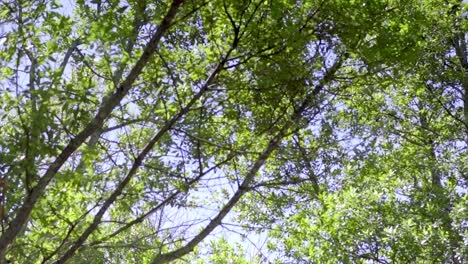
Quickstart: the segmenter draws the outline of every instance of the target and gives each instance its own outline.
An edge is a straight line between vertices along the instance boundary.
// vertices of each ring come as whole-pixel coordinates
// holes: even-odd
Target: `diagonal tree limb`
[[[68,64],[69,60],[72,55],[73,51],[81,44],[81,40],[79,39],[77,39],[73,41],[67,50],[63,60],[59,67],[59,71],[58,72],[54,77],[52,81],[52,84],[56,84],[57,82],[62,76],[64,72],[66,67]]]
[[[59,170],[72,154],[83,144],[85,140],[97,130],[101,128],[105,120],[130,90],[134,82],[140,74],[152,55],[154,54],[159,43],[163,35],[167,32],[170,27],[179,7],[180,7],[185,0],[173,0],[171,7],[153,36],[145,48],[143,53],[126,78],[118,87],[117,90],[106,99],[104,99],[96,115],[80,133],[74,138],[70,142],[63,150],[55,160],[49,167],[43,176],[38,182],[37,186],[33,188],[30,194],[25,200],[16,215],[8,229],[4,232],[0,238],[0,256],[4,254],[7,248],[12,242],[26,224],[30,214],[34,206],[44,192],[50,182]]]
[[[167,263],[177,259],[189,253],[218,226],[220,225],[222,220],[233,208],[245,193],[249,190],[249,186],[260,169],[265,163],[273,151],[277,149],[281,140],[285,135],[288,129],[294,124],[291,119],[275,137],[271,139],[268,145],[258,158],[247,174],[244,180],[236,192],[220,211],[201,232],[197,235],[184,246],[174,251],[156,256],[151,263],[156,264]],[[299,118],[300,113],[298,115]]]
[[[301,126],[296,125],[301,123],[303,113],[311,107],[319,107],[315,104],[316,98],[323,88],[333,80],[337,72],[341,67],[345,59],[347,59],[347,55],[337,58],[333,66],[328,69],[319,84],[306,97],[302,103],[293,113],[288,121],[280,130],[269,142],[267,146],[264,150],[258,157],[255,162],[247,173],[242,183],[234,194],[213,219],[193,238],[185,245],[180,248],[173,251],[156,256],[151,262],[153,264],[159,264],[171,262],[189,253],[217,227],[221,225],[222,221],[226,216],[234,207],[238,203],[242,196],[250,190],[250,186],[258,172],[270,156],[279,146],[282,139],[290,133],[290,130],[296,130],[301,128]]]
[[[77,249],[79,249],[90,235],[96,230],[101,222],[101,220],[105,213],[115,201],[136,174],[143,162],[145,158],[155,145],[183,116],[189,112],[194,104],[208,91],[208,87],[212,85],[217,76],[221,71],[227,61],[229,56],[233,49],[232,47],[227,54],[219,63],[200,90],[190,101],[186,106],[185,106],[164,125],[147,144],[136,158],[130,170],[114,191],[105,201],[94,218],[92,222],[75,242],[55,263],[58,264],[64,263],[74,255]]]
[[[174,200],[179,194],[184,192],[181,190],[177,190],[172,192],[168,197],[147,212],[127,223],[125,225],[106,237],[98,241],[93,242],[86,246],[92,246],[100,244],[107,240],[108,240],[116,236],[122,232],[128,229],[137,224],[142,222],[151,215],[160,210],[165,206]],[[196,177],[187,182],[187,185],[190,186],[198,182],[201,178],[209,173],[215,169],[218,168],[231,160],[236,156],[236,152],[232,152],[226,159],[216,164],[212,167],[202,172]]]

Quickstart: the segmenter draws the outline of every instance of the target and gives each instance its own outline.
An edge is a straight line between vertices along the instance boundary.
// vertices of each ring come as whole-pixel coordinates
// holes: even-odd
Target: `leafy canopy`
[[[189,0],[95,0],[91,1],[1,0],[0,13],[0,263],[307,263],[464,263],[468,261],[468,200],[468,95],[467,4],[462,1],[416,0],[307,0]]]

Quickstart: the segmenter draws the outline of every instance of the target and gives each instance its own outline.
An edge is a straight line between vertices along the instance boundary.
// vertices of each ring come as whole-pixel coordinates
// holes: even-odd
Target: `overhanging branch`
[[[126,78],[120,85],[117,90],[106,99],[104,99],[96,115],[77,136],[72,139],[55,160],[48,168],[45,173],[39,181],[36,187],[32,189],[31,194],[26,198],[16,215],[8,229],[4,232],[0,238],[0,256],[5,254],[7,248],[16,237],[27,222],[30,214],[36,203],[42,195],[50,182],[63,165],[68,159],[85,141],[89,136],[102,127],[104,121],[130,90],[134,82],[141,73],[151,57],[155,52],[158,45],[163,35],[167,32],[170,27],[179,7],[180,7],[185,0],[174,0],[169,10],[155,33],[145,48],[143,53]]]

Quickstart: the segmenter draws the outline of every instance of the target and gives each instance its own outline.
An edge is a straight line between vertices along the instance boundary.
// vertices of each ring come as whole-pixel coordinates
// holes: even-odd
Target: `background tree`
[[[428,262],[451,263],[463,263],[467,260],[466,241],[467,198],[466,193],[467,152],[465,112],[467,108],[465,98],[467,91],[464,82],[466,75],[466,24],[463,3],[426,1],[418,5],[390,5],[386,8],[399,14],[399,20],[384,20],[385,34],[374,38],[377,46],[380,38],[386,37],[395,32],[399,37],[393,41],[386,40],[384,46],[391,50],[404,51],[406,47],[417,48],[409,60],[392,56],[383,52],[364,54],[362,62],[367,66],[365,71],[374,68],[375,74],[352,86],[339,109],[331,118],[334,122],[333,131],[343,147],[342,169],[337,169],[335,173],[323,173],[322,196],[312,202],[294,209],[295,214],[284,223],[278,224],[272,236],[278,239],[278,243],[271,243],[270,247],[285,252],[284,259],[308,260],[315,262],[360,262],[383,263],[401,262],[422,263]],[[374,67],[376,58],[380,64]],[[333,169],[336,163],[328,165]]]

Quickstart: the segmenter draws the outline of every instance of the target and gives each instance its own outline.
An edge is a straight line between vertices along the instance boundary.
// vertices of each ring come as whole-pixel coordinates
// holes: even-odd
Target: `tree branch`
[[[103,239],[90,243],[89,246],[93,246],[104,242],[104,241],[114,237],[120,233],[135,225],[136,224],[140,223],[149,216],[157,211],[161,209],[175,199],[179,194],[183,192],[182,190],[177,190],[171,194],[165,199],[156,206],[152,208],[152,209],[133,220],[127,223],[122,227]],[[224,160],[216,164],[212,167],[202,172],[196,177],[192,179],[186,183],[189,187],[197,182],[204,176],[212,171],[217,168],[231,160],[235,157],[235,153],[233,153]]]
[[[234,207],[238,203],[242,196],[250,190],[250,185],[258,172],[270,156],[279,146],[282,139],[289,134],[291,129],[301,123],[302,115],[311,105],[318,94],[324,87],[327,83],[331,82],[333,78],[347,56],[341,56],[335,63],[326,73],[322,80],[304,100],[300,107],[294,111],[290,119],[270,141],[267,146],[257,159],[246,175],[238,189],[230,199],[213,219],[193,238],[185,245],[180,248],[170,252],[156,256],[151,263],[156,264],[168,263],[169,262],[177,259],[189,253],[217,227],[222,223],[222,221],[226,216]]]
[[[85,140],[97,130],[101,128],[105,120],[124,97],[128,93],[136,79],[140,74],[152,55],[154,54],[159,43],[162,37],[169,29],[178,9],[185,0],[174,0],[168,12],[155,33],[145,48],[143,53],[124,81],[120,85],[117,90],[106,99],[104,99],[96,115],[78,135],[72,139],[55,160],[49,167],[43,176],[38,182],[37,186],[32,189],[31,193],[26,199],[8,229],[4,232],[0,238],[0,257],[4,254],[7,248],[12,242],[26,223],[34,206],[44,192],[47,186],[70,156],[83,144]]]
[[[114,191],[105,201],[94,218],[92,223],[88,227],[69,249],[65,252],[61,258],[54,263],[63,263],[73,256],[76,250],[82,246],[85,241],[98,227],[105,213],[115,201],[139,169],[145,158],[155,145],[184,115],[190,111],[192,107],[200,98],[203,95],[208,91],[208,87],[213,83],[216,77],[222,69],[228,58],[224,56],[198,93],[193,97],[189,103],[180,110],[178,114],[174,115],[156,134],[147,144],[143,149],[135,160],[130,170]],[[229,56],[231,49],[226,56]]]

